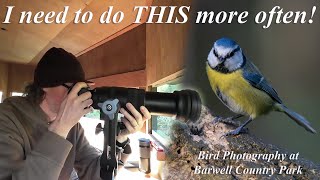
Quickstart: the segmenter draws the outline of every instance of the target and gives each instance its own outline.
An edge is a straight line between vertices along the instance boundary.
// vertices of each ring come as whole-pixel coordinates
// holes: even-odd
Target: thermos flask
[[[139,150],[140,154],[139,169],[142,172],[146,173],[146,174],[151,172],[150,163],[150,140],[145,138],[140,138],[139,141]]]

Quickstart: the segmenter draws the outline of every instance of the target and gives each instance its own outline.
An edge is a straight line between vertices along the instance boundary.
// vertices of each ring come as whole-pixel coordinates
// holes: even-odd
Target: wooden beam
[[[136,71],[125,73],[119,74],[103,77],[91,79],[89,80],[92,81],[95,83],[94,87],[98,87],[107,86],[112,87],[110,86],[125,87],[142,87],[146,86],[146,74],[145,70],[139,70],[141,71]]]
[[[174,79],[180,78],[182,77],[184,73],[184,69],[182,70],[180,70],[170,75],[155,82],[149,85],[153,86],[151,87],[156,87],[166,83],[171,83],[169,82],[176,80]]]

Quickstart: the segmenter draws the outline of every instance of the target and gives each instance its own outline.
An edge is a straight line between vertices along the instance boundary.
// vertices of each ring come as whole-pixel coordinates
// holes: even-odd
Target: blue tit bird
[[[243,124],[234,130],[225,135],[237,135],[241,133],[244,127],[257,117],[268,113],[271,111],[278,111],[286,114],[297,123],[311,133],[316,133],[316,131],[312,128],[310,123],[302,116],[286,107],[272,86],[268,83],[266,79],[260,72],[256,66],[246,57],[238,44],[230,38],[221,38],[215,42],[207,57],[207,64],[206,69],[208,78],[213,91],[214,91],[217,96],[229,109],[237,114],[232,119],[238,118],[242,116],[249,116],[249,119]]]

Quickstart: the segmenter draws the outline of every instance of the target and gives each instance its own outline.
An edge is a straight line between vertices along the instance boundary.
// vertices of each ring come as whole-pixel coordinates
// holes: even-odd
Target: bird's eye
[[[235,52],[233,50],[232,52],[228,54],[225,58],[227,59],[233,56]]]

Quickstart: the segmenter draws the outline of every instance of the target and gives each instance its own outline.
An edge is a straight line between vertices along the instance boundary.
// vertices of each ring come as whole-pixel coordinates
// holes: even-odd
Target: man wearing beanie
[[[80,64],[74,55],[60,48],[50,48],[45,54],[39,62],[35,70],[33,83],[26,87],[25,97],[11,97],[6,99],[0,106],[0,180],[26,180],[67,180],[71,179],[90,180],[100,179],[100,160],[101,152],[92,147],[84,136],[84,130],[78,122],[82,116],[90,112],[92,101],[90,92],[88,92],[78,95],[79,90],[93,83],[85,80],[84,72]],[[140,107],[141,115],[129,102],[126,106],[130,113],[123,109],[119,110],[124,116],[123,121],[127,129],[121,133],[117,138],[117,145],[125,150],[121,153],[121,160],[125,161],[131,151],[127,135],[140,130],[146,120],[150,118],[150,112],[144,107]]]

